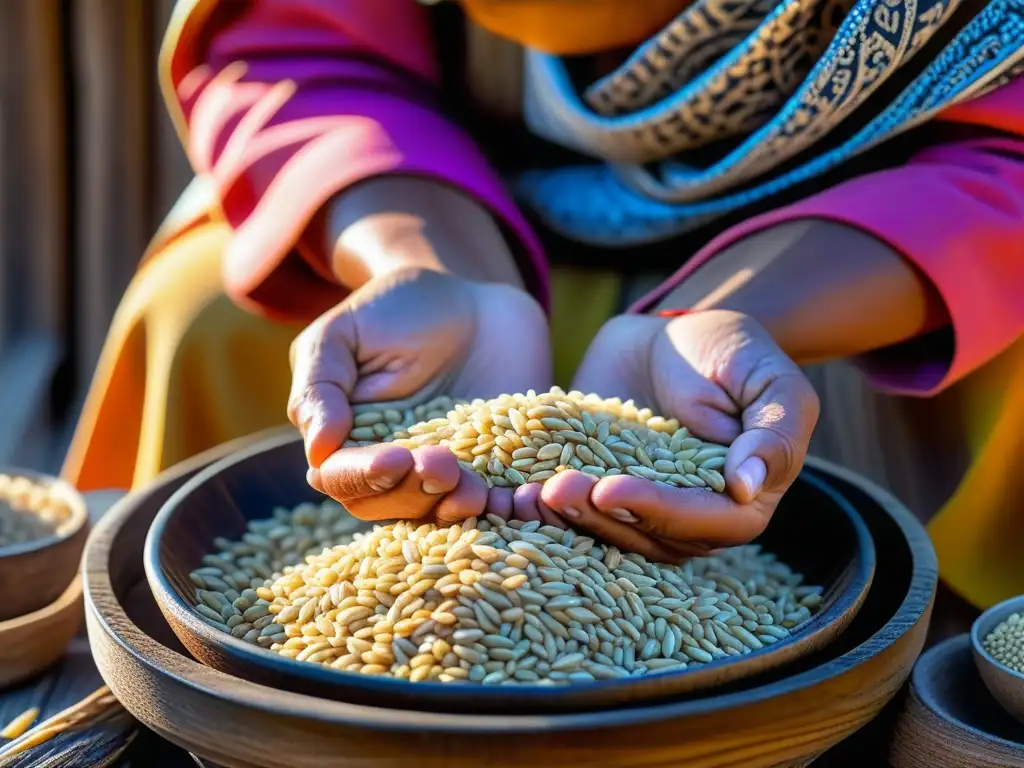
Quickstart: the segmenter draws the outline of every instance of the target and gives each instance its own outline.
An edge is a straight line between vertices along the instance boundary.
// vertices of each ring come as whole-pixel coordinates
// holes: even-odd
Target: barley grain
[[[725,482],[721,473],[728,447],[703,442],[675,421],[654,415],[650,409],[637,407],[635,403],[553,388],[550,392],[503,395],[490,400],[458,401],[444,396],[410,408],[399,409],[377,405],[355,405],[355,426],[346,445],[363,445],[391,441],[411,448],[427,445],[442,445],[454,452],[464,466],[480,474],[490,486],[513,488],[530,483],[543,483],[569,467],[597,477],[626,473],[672,486],[725,492]]]
[[[23,477],[14,477],[0,473],[0,550],[6,547],[24,544],[54,537],[68,532],[74,523],[69,505],[47,486]]]
[[[489,516],[446,528],[406,522],[370,528],[351,519],[337,504],[330,503],[275,510],[271,519],[253,521],[239,543],[218,539],[219,550],[192,573],[196,613],[212,627],[282,656],[351,672],[449,684],[564,685],[695,668],[723,657],[742,655],[785,638],[820,609],[822,589],[801,585],[801,577],[756,546],[737,547],[678,566],[652,563],[569,530]],[[608,421],[585,410],[589,402],[582,400],[580,426],[597,436]],[[671,438],[681,445],[690,439],[677,430]],[[538,418],[528,410],[523,425]]]
[[[13,740],[19,737],[28,730],[38,717],[39,713],[39,709],[33,707],[21,713],[7,724],[0,732],[0,739]]]

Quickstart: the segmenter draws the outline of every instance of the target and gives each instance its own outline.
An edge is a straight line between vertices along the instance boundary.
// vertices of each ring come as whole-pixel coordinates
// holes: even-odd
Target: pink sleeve
[[[799,219],[825,219],[856,227],[880,239],[918,267],[933,282],[946,304],[954,335],[953,352],[923,353],[924,345],[912,343],[868,354],[858,361],[879,387],[900,394],[929,395],[948,387],[999,354],[1024,333],[1024,181],[1024,78],[976,100],[945,112],[939,120],[982,125],[1007,133],[1005,137],[970,140],[940,145],[920,152],[904,166],[859,177],[785,208],[746,221],[712,241],[667,282],[633,308],[643,312],[665,297],[671,289],[716,254],[747,236],[783,222]]]
[[[324,246],[312,224],[327,201],[345,188],[375,175],[406,174],[433,178],[466,192],[490,209],[515,244],[526,282],[542,302],[547,302],[546,269],[538,241],[506,192],[501,181],[470,137],[442,114],[437,102],[437,73],[426,10],[411,0],[227,0],[198,19],[184,19],[165,58],[165,81],[184,124],[186,148],[197,173],[213,178],[226,219],[235,231],[223,265],[227,291],[238,302],[273,316],[308,320],[345,296],[343,289],[332,281]]]

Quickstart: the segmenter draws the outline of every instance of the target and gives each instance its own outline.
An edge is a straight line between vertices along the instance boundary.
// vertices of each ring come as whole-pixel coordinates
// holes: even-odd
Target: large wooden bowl
[[[85,556],[87,623],[91,645],[101,675],[123,704],[145,725],[183,748],[227,768],[323,768],[327,766],[455,768],[510,768],[548,766],[703,768],[802,766],[873,719],[904,683],[924,643],[937,579],[936,557],[923,529],[899,503],[872,484],[820,460],[809,464],[849,498],[868,525],[878,552],[878,572],[865,604],[846,632],[826,649],[730,690],[694,700],[603,712],[548,716],[484,716],[378,709],[283,692],[227,675],[191,659],[162,619],[145,582],[141,552],[148,529],[159,508],[201,467],[238,448],[237,444],[178,467],[110,511],[93,532]]]
[[[211,466],[187,482],[164,506],[151,527],[144,554],[147,575],[155,597],[172,629],[195,657],[210,666],[243,679],[294,692],[373,706],[472,713],[535,713],[597,709],[698,692],[743,679],[786,664],[833,641],[848,626],[867,595],[875,567],[875,550],[869,531],[850,503],[821,479],[805,472],[786,496],[760,543],[806,577],[808,583],[825,586],[823,609],[788,638],[751,653],[676,672],[552,688],[538,685],[476,686],[418,683],[382,676],[368,676],[289,659],[210,627],[193,610],[195,589],[188,576],[215,549],[214,538],[239,539],[249,520],[270,517],[274,508],[324,499],[305,482],[306,462],[300,438],[287,436],[255,445]]]
[[[51,494],[63,501],[70,510],[70,516],[59,533],[42,539],[0,548],[0,584],[9,587],[0,601],[0,621],[21,617],[51,605],[65,592],[77,574],[89,528],[89,516],[84,498],[73,487],[57,478],[29,470],[0,467],[0,472],[13,477],[23,477],[37,484],[46,486]]]

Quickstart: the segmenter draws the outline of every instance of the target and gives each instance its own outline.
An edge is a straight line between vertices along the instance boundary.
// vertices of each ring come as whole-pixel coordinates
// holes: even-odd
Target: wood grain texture
[[[62,656],[69,642],[75,635],[82,623],[82,582],[80,577],[75,577],[56,601],[36,612],[0,623],[0,647],[3,651],[0,655],[0,690],[28,678],[49,666]]]
[[[414,684],[387,677],[369,677],[285,658],[209,627],[193,610],[194,588],[188,574],[202,566],[202,556],[214,552],[217,537],[239,538],[249,519],[268,517],[276,506],[290,507],[324,498],[305,483],[306,461],[299,436],[286,435],[234,455],[202,471],[170,499],[151,526],[144,557],[148,581],[166,619],[192,655],[209,666],[240,678],[298,693],[375,706],[483,714],[578,712],[703,691],[764,673],[827,646],[849,625],[864,602],[875,570],[875,548],[868,529],[850,503],[820,478],[804,474],[790,490],[761,540],[764,548],[825,589],[822,610],[794,635],[755,652],[683,671],[595,684],[557,687],[529,686],[474,688],[470,696],[464,687],[433,683]]]
[[[151,619],[154,608],[146,590],[137,588],[143,578],[139,548],[160,505],[202,464],[185,467],[117,506],[95,530],[86,551],[87,622],[94,655],[103,678],[133,715],[170,741],[229,768],[249,766],[407,766],[462,768],[551,765],[592,766],[796,766],[805,764],[873,718],[905,681],[924,641],[936,582],[935,555],[922,529],[897,502],[876,487],[824,462],[814,461],[810,465],[841,487],[868,522],[879,551],[879,579],[887,588],[873,589],[852,627],[829,648],[751,686],[728,689],[703,698],[604,712],[569,715],[495,717],[375,709],[273,690],[211,670],[186,657],[164,623]]]
[[[1024,768],[1024,727],[1003,711],[984,686],[975,668],[968,636],[962,635],[942,642],[923,655],[913,673],[910,693],[894,734],[890,765],[897,768]]]

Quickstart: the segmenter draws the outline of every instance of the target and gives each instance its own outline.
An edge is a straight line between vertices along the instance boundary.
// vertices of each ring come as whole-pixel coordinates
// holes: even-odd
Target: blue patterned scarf
[[[555,232],[578,242],[619,248],[665,240],[713,222],[717,218],[769,200],[836,169],[889,140],[927,122],[946,108],[987,93],[1024,71],[1024,0],[991,0],[971,7],[968,0],[781,0],[699,0],[660,33],[642,46],[616,71],[578,93],[563,59],[528,51],[524,95],[526,122],[534,134],[599,160],[594,164],[528,172],[514,182],[519,199]]]

